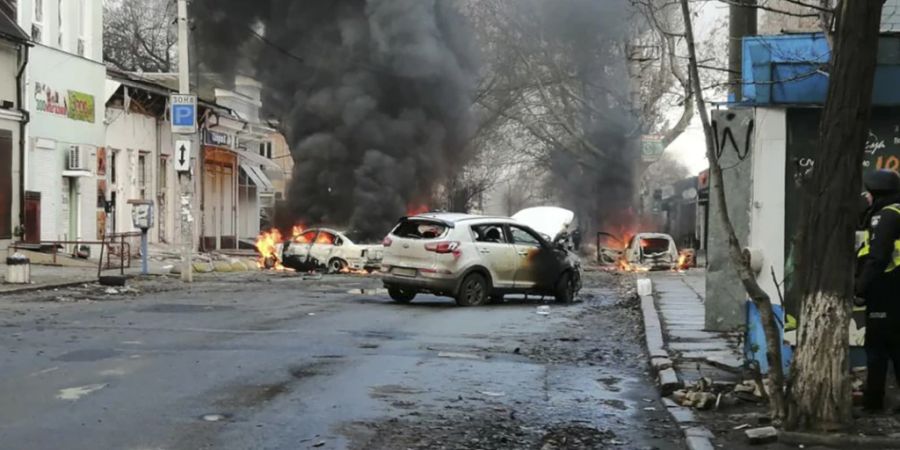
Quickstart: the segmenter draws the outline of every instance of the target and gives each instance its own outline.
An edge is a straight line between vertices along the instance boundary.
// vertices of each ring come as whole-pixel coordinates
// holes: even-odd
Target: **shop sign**
[[[80,92],[71,90],[67,91],[63,94],[46,83],[35,82],[35,103],[37,111],[46,113],[79,121],[94,123],[95,117],[95,107],[94,96]]]
[[[208,145],[231,148],[232,146],[232,136],[228,134],[209,130],[205,130],[204,135],[204,143]]]

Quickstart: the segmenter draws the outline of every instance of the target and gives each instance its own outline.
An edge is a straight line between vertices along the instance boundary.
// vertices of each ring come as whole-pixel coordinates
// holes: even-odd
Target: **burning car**
[[[673,238],[667,234],[661,233],[640,233],[632,237],[625,250],[624,257],[627,262],[632,265],[650,270],[675,270],[679,268],[679,253]]]
[[[330,273],[337,273],[353,271],[373,271],[379,269],[383,255],[383,246],[376,244],[358,244],[362,239],[353,232],[343,232],[327,228],[312,228],[295,234],[281,245],[281,262],[285,267],[300,270],[326,269]]]

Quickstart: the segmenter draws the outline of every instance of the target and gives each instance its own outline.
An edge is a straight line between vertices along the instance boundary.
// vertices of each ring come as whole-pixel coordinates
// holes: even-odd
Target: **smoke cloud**
[[[290,221],[347,226],[371,238],[381,238],[409,206],[427,204],[436,185],[456,172],[468,158],[463,149],[472,131],[471,97],[478,69],[477,51],[464,18],[455,10],[451,1],[439,0],[194,0],[192,4],[197,50],[204,69],[232,76],[236,71],[253,76],[264,84],[264,108],[278,118],[291,147],[295,166],[287,198],[288,211],[281,211]]]

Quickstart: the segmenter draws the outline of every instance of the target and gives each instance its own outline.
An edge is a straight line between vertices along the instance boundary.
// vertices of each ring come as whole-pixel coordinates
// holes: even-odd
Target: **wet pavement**
[[[488,449],[683,448],[679,432],[660,401],[642,347],[638,302],[621,292],[612,274],[588,273],[582,302],[568,307],[550,303],[550,315],[536,314],[541,299],[509,299],[503,304],[477,308],[457,308],[450,300],[424,295],[409,305],[393,304],[374,278],[346,276],[314,277],[253,273],[206,279],[188,288],[170,279],[155,279],[114,294],[94,285],[0,298],[0,447],[16,449],[201,449]]]

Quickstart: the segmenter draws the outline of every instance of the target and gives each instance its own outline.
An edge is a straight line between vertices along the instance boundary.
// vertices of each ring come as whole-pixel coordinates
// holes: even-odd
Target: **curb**
[[[79,281],[69,281],[61,283],[52,284],[32,285],[16,289],[0,291],[0,297],[12,295],[37,291],[72,287],[82,285],[88,283],[93,283],[97,282],[96,277]]]
[[[647,350],[650,357],[651,366],[656,374],[663,400],[670,415],[684,433],[685,443],[689,450],[714,450],[715,447],[712,442],[713,434],[706,427],[696,426],[697,421],[691,409],[679,405],[665,397],[684,385],[679,378],[668,352],[665,348],[665,341],[663,336],[661,323],[651,291],[651,295],[640,295],[641,305]]]

